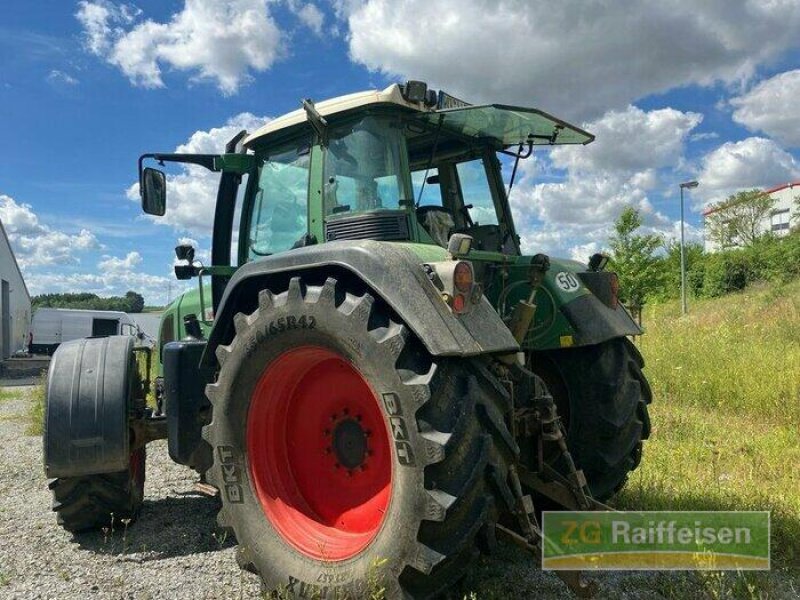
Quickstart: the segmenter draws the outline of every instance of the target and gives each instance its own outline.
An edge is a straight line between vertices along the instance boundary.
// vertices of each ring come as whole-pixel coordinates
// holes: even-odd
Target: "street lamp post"
[[[681,209],[680,215],[681,217],[680,257],[681,261],[681,300],[682,314],[687,315],[686,278],[685,240],[684,233],[684,189],[689,189],[698,187],[699,183],[695,181],[680,183]]]

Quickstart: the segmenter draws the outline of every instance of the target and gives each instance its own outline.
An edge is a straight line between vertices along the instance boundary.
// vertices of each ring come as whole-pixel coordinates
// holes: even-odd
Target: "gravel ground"
[[[42,437],[25,435],[25,417],[28,407],[27,394],[0,403],[0,445],[3,449],[0,473],[0,598],[83,599],[231,598],[249,598],[258,595],[260,587],[255,576],[241,571],[236,564],[232,540],[223,538],[215,527],[216,501],[193,491],[196,473],[170,461],[165,441],[148,445],[146,496],[139,520],[127,529],[73,536],[57,526],[42,466]]]
[[[195,472],[170,462],[165,441],[148,445],[146,497],[139,520],[128,528],[73,536],[57,526],[41,464],[41,437],[25,435],[30,388],[16,388],[16,397],[0,400],[0,447],[4,448],[0,462],[0,598],[30,599],[232,599],[260,597],[259,579],[239,569],[234,558],[234,542],[216,530],[216,500],[194,492]],[[526,553],[502,545],[493,557],[479,559],[460,589],[453,590],[453,599],[474,593],[474,598],[526,598],[567,599],[575,598],[555,576],[541,571]],[[683,598],[719,598],[744,597],[731,592],[736,587],[730,579],[711,580],[681,573],[618,572],[593,575],[600,587],[597,598],[613,600]],[[788,577],[773,572],[765,582],[769,598],[798,598],[796,572]],[[759,598],[759,588],[750,597]]]

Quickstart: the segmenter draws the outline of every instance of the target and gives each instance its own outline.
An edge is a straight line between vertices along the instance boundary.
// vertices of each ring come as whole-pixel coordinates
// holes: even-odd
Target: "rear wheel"
[[[591,493],[600,500],[608,499],[623,487],[629,475],[640,463],[643,441],[650,435],[650,423],[647,406],[652,400],[651,389],[642,371],[644,362],[637,348],[626,338],[617,338],[592,346],[532,353],[531,369],[544,380],[553,397],[567,430],[567,444],[578,467],[584,470]]]
[[[129,523],[137,518],[143,500],[144,490],[146,456],[145,449],[141,448],[131,454],[129,467],[123,471],[105,474],[98,474],[76,477],[57,478],[48,485],[54,497],[52,508],[57,514],[57,522],[69,531],[76,532]]]
[[[235,320],[236,338],[217,352],[221,365],[218,381],[206,389],[213,406],[213,419],[203,432],[214,448],[214,463],[208,479],[220,488],[223,506],[218,520],[237,534],[240,564],[258,573],[269,590],[282,589],[297,596],[364,597],[384,586],[388,597],[429,597],[442,592],[462,576],[476,552],[481,532],[494,523],[501,508],[494,500],[504,490],[508,463],[515,449],[502,418],[506,400],[499,385],[480,364],[461,360],[433,361],[403,325],[393,319],[388,309],[367,293],[354,294],[330,278],[322,285],[305,285],[295,277],[285,292],[275,295],[266,290],[259,294],[259,306],[249,317],[239,313]]]

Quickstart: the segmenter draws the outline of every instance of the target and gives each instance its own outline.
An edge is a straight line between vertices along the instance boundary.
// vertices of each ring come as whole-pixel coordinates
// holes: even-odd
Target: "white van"
[[[140,332],[136,323],[127,313],[115,311],[101,311],[70,309],[40,308],[33,314],[31,334],[29,340],[29,352],[33,354],[52,354],[60,343],[80,338],[119,335],[138,336]]]

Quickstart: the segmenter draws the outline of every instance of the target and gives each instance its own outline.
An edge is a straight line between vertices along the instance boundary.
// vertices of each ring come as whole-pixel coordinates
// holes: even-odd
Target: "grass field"
[[[646,373],[653,387],[654,403],[651,407],[653,429],[642,463],[615,504],[622,508],[656,510],[771,510],[773,567],[788,571],[794,577],[800,576],[800,281],[777,287],[758,287],[719,299],[692,302],[688,316],[681,318],[678,303],[646,307],[644,317],[647,333],[638,342],[647,363]],[[733,596],[762,598],[766,579],[755,576],[743,578],[744,592]]]

